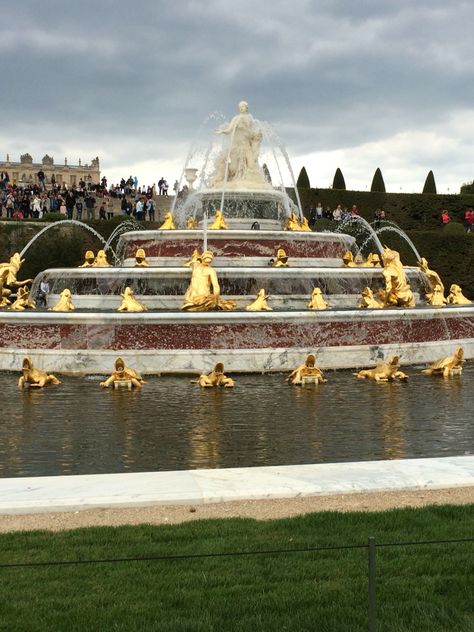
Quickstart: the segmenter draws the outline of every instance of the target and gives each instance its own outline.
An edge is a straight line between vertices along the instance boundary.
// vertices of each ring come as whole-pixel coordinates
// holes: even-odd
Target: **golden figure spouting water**
[[[26,386],[39,388],[49,384],[54,384],[56,385],[62,383],[52,374],[48,374],[45,372],[34,368],[31,360],[27,357],[25,357],[22,364],[22,375],[19,379],[18,386],[21,390]]]
[[[465,361],[463,348],[459,347],[452,356],[449,356],[438,360],[433,363],[427,368],[421,371],[423,373],[433,375],[441,375],[444,377],[449,377],[455,375],[460,375],[462,372],[463,365]]]
[[[318,384],[327,382],[321,369],[316,366],[316,360],[314,354],[309,354],[306,358],[304,363],[293,370],[291,374],[285,379],[291,383],[291,384],[300,385],[307,381],[312,381]]]
[[[450,292],[447,298],[447,303],[454,305],[461,305],[472,304],[472,302],[464,296],[462,290],[460,286],[456,284],[452,284],[450,287]]]
[[[269,297],[266,293],[262,287],[259,291],[255,300],[250,304],[245,307],[245,311],[272,311],[272,308],[268,306],[268,301]]]
[[[229,388],[233,387],[235,383],[234,380],[228,377],[224,373],[224,364],[220,362],[215,365],[213,370],[208,374],[201,374],[198,380],[196,381],[193,380],[193,383],[198,383],[202,387],[206,388],[211,387],[222,387]]]
[[[439,306],[445,303],[444,294],[444,285],[439,275],[436,271],[429,269],[428,262],[425,258],[421,258],[419,262],[419,268],[424,274],[431,289],[425,295],[427,301],[429,305]],[[442,297],[442,301],[440,298],[440,293]]]
[[[122,299],[121,303],[117,310],[117,311],[122,312],[140,312],[147,311],[147,308],[136,299],[132,290],[130,287],[126,287],[121,295]]]
[[[115,369],[112,373],[109,378],[102,382],[100,382],[100,387],[107,388],[116,383],[124,383],[129,382],[138,389],[145,383],[140,374],[132,368],[126,366],[122,358],[118,357],[115,362]]]
[[[283,248],[279,248],[277,251],[276,256],[276,260],[272,263],[273,267],[288,267],[288,257],[285,250]]]
[[[362,291],[361,296],[357,305],[358,308],[367,309],[380,309],[384,306],[374,297],[372,290],[368,287],[365,287]]]
[[[215,218],[213,222],[209,227],[209,230],[217,230],[228,229],[228,227],[225,221],[223,214],[219,209],[215,213]]]
[[[404,269],[398,252],[385,247],[383,255],[383,275],[385,282],[385,288],[383,298],[384,307],[403,307],[410,308],[415,307],[415,300],[411,289],[406,277]]]
[[[35,301],[29,297],[30,291],[28,287],[24,286],[18,288],[17,293],[16,300],[10,305],[9,309],[15,311],[23,311],[26,309],[35,309],[36,305]]]
[[[371,379],[378,382],[383,382],[392,381],[397,378],[403,381],[407,380],[408,376],[400,370],[399,356],[391,356],[387,363],[381,362],[377,364],[375,368],[363,370],[353,374],[360,379]]]
[[[6,281],[8,274],[8,270],[4,269],[0,274],[0,308],[5,307],[11,304],[9,297],[12,291],[5,287],[6,285]]]
[[[201,311],[222,310],[229,311],[235,309],[235,301],[225,300],[220,297],[220,288],[216,272],[211,265],[214,257],[211,251],[205,251],[192,265],[192,274],[190,283],[184,297],[184,303],[181,309],[187,311]]]
[[[188,216],[186,223],[188,229],[197,229],[198,227],[198,223],[194,217],[192,216]]]
[[[158,228],[161,230],[175,230],[176,228],[173,217],[171,213],[172,212],[167,212],[164,217],[164,221],[160,227]]]
[[[85,253],[84,258],[84,262],[78,267],[93,267],[95,262],[95,256],[93,251],[89,250],[88,249]]]
[[[108,262],[107,257],[105,250],[99,250],[97,253],[95,260],[93,264],[93,267],[111,267],[111,264]]]
[[[318,310],[324,310],[328,308],[328,304],[325,300],[323,296],[320,288],[317,287],[313,289],[310,301],[307,305],[308,308]]]
[[[60,298],[57,304],[49,309],[49,311],[56,311],[61,312],[74,311],[75,308],[72,302],[72,298],[71,291],[66,287],[60,294]]]
[[[135,255],[135,267],[149,267],[149,264],[146,259],[146,254],[144,249],[142,248],[138,248]]]
[[[18,281],[17,278],[18,273],[25,259],[21,259],[20,254],[17,252],[10,257],[9,263],[0,263],[0,278],[3,278],[4,285],[10,287],[18,287],[23,286],[32,282],[32,279],[28,279],[23,281]]]

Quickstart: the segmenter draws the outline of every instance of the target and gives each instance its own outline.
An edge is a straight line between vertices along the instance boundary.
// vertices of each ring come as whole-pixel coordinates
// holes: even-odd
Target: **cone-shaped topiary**
[[[296,185],[297,185],[297,188],[310,188],[310,182],[305,167],[303,166],[298,177]]]
[[[333,185],[332,189],[342,190],[346,190],[346,186],[344,178],[342,172],[339,167],[337,169],[334,176]]]
[[[380,168],[377,168],[374,174],[371,186],[371,192],[381,192],[385,193],[386,191],[384,182],[382,174]]]
[[[437,194],[437,192],[436,185],[432,169],[430,170],[426,178],[423,189],[422,193]]]

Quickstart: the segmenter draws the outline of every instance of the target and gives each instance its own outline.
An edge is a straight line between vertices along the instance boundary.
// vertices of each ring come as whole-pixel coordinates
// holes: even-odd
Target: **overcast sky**
[[[179,178],[191,140],[210,112],[222,112],[229,120],[236,112],[238,100],[247,99],[254,117],[270,122],[286,146],[296,177],[304,164],[313,187],[330,186],[337,166],[341,168],[348,188],[364,190],[370,186],[375,169],[380,166],[388,191],[420,192],[429,169],[433,169],[439,192],[458,192],[461,183],[474,180],[474,120],[473,41],[474,5],[473,1],[399,0],[174,0],[14,0],[0,24],[0,51],[2,60],[0,154],[16,160],[27,150],[38,162],[46,152],[62,163],[66,155],[70,164],[100,156],[102,173],[111,181],[133,174],[145,185],[165,176],[171,183]]]

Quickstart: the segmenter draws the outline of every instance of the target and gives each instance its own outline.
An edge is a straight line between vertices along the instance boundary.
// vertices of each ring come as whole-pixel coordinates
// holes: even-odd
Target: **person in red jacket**
[[[445,225],[449,223],[451,219],[447,211],[446,209],[442,210],[442,214],[441,217],[443,225]]]

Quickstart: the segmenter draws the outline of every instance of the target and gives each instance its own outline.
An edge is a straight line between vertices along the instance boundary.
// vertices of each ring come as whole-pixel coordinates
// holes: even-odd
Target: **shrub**
[[[422,193],[425,194],[437,194],[436,184],[435,181],[433,171],[430,170],[426,178],[423,189]]]
[[[305,167],[303,166],[298,177],[297,182],[296,184],[297,188],[310,188],[310,182]]]
[[[334,176],[333,182],[333,186],[332,188],[336,190],[346,190],[346,186],[344,178],[342,172],[339,167],[337,169]]]
[[[61,220],[66,219],[66,216],[65,216],[60,213],[55,211],[53,211],[45,213],[41,219],[41,221],[50,222],[60,221]]]
[[[377,168],[374,174],[371,186],[371,192],[379,192],[384,193],[387,191],[386,190],[382,174],[380,168]]]

